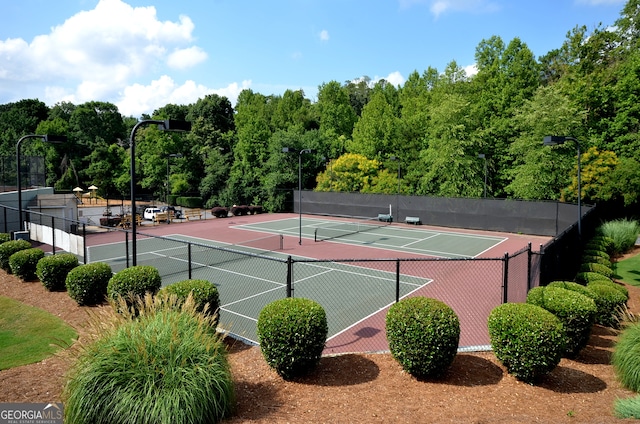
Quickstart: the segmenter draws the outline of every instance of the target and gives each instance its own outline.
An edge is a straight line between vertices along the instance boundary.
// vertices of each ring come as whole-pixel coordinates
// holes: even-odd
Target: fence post
[[[87,264],[88,257],[87,259],[88,254],[87,249],[86,230],[86,225],[87,224],[83,223],[83,248],[84,264]]]
[[[129,268],[129,263],[130,265],[129,258],[129,232],[127,231],[125,231],[125,246],[126,264],[126,268]]]
[[[188,256],[188,279],[192,279],[192,244],[190,243],[187,244]]]
[[[396,294],[395,299],[396,303],[399,302],[400,296],[400,258],[396,259]]]
[[[8,228],[7,219],[7,208],[5,207],[3,207],[3,215],[4,233],[8,233],[7,228]]]
[[[528,246],[528,250],[527,255],[528,255],[527,270],[527,292],[531,289],[532,285],[531,277],[532,269],[532,262],[531,264],[532,258],[532,244],[530,241],[527,246]]]
[[[291,256],[288,256],[287,261],[287,265],[286,286],[286,297],[288,298],[292,297],[293,290],[292,283],[292,282],[293,261]]]
[[[504,263],[503,272],[503,299],[502,303],[507,303],[508,301],[508,284],[509,262],[509,255],[507,251],[504,256],[503,263]]]
[[[55,237],[55,219],[52,215],[51,217],[51,221],[52,235],[52,255],[55,255],[56,248]],[[42,215],[40,215],[40,222],[42,222]]]

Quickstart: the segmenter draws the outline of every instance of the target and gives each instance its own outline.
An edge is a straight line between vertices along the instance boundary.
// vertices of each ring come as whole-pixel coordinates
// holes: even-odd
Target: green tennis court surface
[[[503,237],[480,235],[451,231],[436,231],[393,225],[385,225],[374,220],[356,223],[347,220],[341,221],[304,217],[300,223],[299,219],[287,219],[235,226],[234,228],[270,233],[274,233],[298,237],[301,232],[303,238],[312,242],[317,236],[326,237],[339,236],[318,242],[323,244],[328,242],[370,246],[392,250],[448,258],[475,257],[507,239]],[[342,224],[346,224],[347,233],[352,225],[360,225],[364,231],[351,234],[341,235]],[[338,229],[333,230],[338,223]]]
[[[195,243],[191,248],[192,278],[208,280],[215,284],[219,290],[221,305],[220,323],[223,328],[251,342],[257,342],[256,329],[257,319],[262,308],[272,301],[286,297],[287,255],[278,252],[242,247],[242,250],[251,253],[260,253],[261,257],[247,256],[232,251],[211,249],[201,245],[221,246],[238,251],[241,247],[180,235],[174,235],[163,239],[143,238],[137,240],[138,264],[155,266],[163,277],[163,285],[187,279],[189,254],[186,244],[179,241]],[[381,263],[376,268],[330,262],[296,262],[293,277],[293,296],[312,299],[320,303],[327,312],[329,339],[389,305],[395,297],[397,283],[401,298],[431,282],[427,279],[402,274],[397,282],[393,262]],[[109,263],[115,273],[126,266],[124,242],[89,247],[91,262],[99,261]]]

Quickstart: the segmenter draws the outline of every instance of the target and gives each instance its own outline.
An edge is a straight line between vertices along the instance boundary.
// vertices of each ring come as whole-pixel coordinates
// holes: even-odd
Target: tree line
[[[576,201],[577,195],[576,141],[552,148],[541,145],[545,135],[571,136],[581,144],[581,200],[592,203],[614,200],[629,205],[638,203],[640,192],[640,0],[628,0],[615,24],[591,29],[581,25],[569,30],[562,45],[537,59],[519,37],[506,42],[497,35],[479,42],[475,52],[477,74],[469,77],[454,60],[442,71],[430,67],[421,73],[414,71],[400,87],[383,80],[374,83],[366,77],[343,83],[332,81],[320,84],[315,102],[306,97],[303,91],[288,90],[281,95],[264,95],[248,89],[241,92],[234,108],[227,98],[212,93],[189,105],[168,104],[141,119],[178,119],[192,122],[192,131],[182,134],[162,132],[150,125],[136,132],[136,166],[140,191],[164,200],[169,186],[171,194],[201,196],[207,207],[237,204],[260,204],[270,211],[282,210],[289,190],[298,187],[298,163],[302,163],[302,188],[329,191],[385,193],[455,197],[487,197]],[[0,105],[0,156],[14,156],[16,141],[24,134],[67,134],[68,143],[48,146],[35,139],[22,148],[22,154],[45,154],[48,184],[61,191],[97,184],[101,196],[128,198],[130,186],[129,135],[138,118],[122,116],[114,104],[97,101],[76,105],[64,101],[49,108],[36,98]],[[284,153],[285,146],[296,151],[312,149],[312,154]]]

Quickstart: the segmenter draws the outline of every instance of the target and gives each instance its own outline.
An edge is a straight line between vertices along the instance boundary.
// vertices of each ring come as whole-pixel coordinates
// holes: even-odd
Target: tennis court
[[[191,278],[209,280],[217,286],[221,303],[220,323],[223,328],[252,343],[257,343],[256,328],[257,319],[262,308],[270,302],[286,297],[287,255],[278,251],[275,240],[283,240],[279,237],[266,237],[258,240],[262,243],[270,243],[274,251],[248,246],[231,245],[177,234],[161,238],[140,238],[137,243],[138,257],[137,264],[155,266],[163,277],[163,285],[187,279],[186,263],[190,261],[194,265]],[[295,280],[295,296],[312,298],[318,302],[328,311],[327,315],[330,338],[390,305],[395,297],[396,285],[399,284],[400,296],[403,297],[429,283],[430,279],[402,274],[398,282],[393,271],[333,262],[304,262],[306,258],[294,258],[300,262],[296,263]],[[89,247],[89,254],[92,262],[107,262],[115,272],[125,267],[124,248],[123,243],[111,243]],[[210,247],[222,247],[217,250]]]

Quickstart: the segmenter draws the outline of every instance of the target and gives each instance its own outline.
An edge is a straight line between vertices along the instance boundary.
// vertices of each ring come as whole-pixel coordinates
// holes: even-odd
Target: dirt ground
[[[235,415],[225,422],[236,423],[443,423],[455,422],[478,423],[614,423],[627,421],[613,418],[613,406],[615,399],[635,396],[621,387],[609,362],[617,335],[616,331],[596,326],[587,346],[575,360],[563,359],[558,367],[537,385],[533,386],[518,381],[509,375],[492,353],[459,353],[445,377],[436,381],[419,381],[404,372],[389,354],[351,354],[322,358],[319,367],[313,374],[294,382],[285,382],[266,365],[259,349],[229,340],[231,365],[236,385],[237,402]],[[0,402],[44,402],[59,401],[63,379],[67,364],[62,357],[55,356],[38,363],[0,371]],[[39,282],[24,282],[0,270],[0,294],[46,310],[58,316],[82,332],[93,308],[79,307],[63,292],[47,292]],[[629,286],[631,297],[629,306],[632,312],[640,314],[640,288]]]

